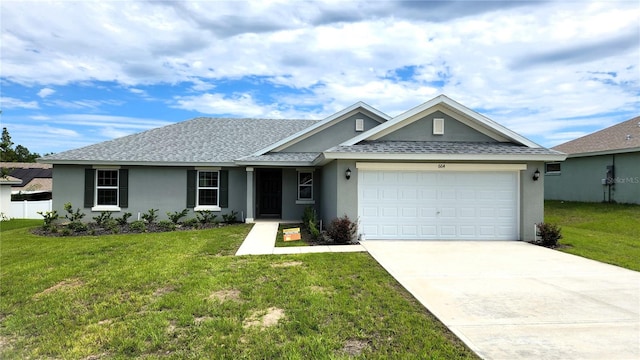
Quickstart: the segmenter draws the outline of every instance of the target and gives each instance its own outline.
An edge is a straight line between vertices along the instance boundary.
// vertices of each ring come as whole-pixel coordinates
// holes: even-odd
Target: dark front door
[[[256,176],[257,186],[258,209],[257,213],[259,217],[266,218],[280,218],[282,213],[281,211],[282,205],[282,173],[281,169],[259,169]]]

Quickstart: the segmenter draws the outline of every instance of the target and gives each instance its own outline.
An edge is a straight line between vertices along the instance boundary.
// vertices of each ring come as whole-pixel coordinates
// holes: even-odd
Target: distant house
[[[53,180],[53,172],[52,165],[39,163],[31,163],[1,162],[0,167],[8,170],[9,176],[20,180],[20,183],[14,183],[11,187],[12,198],[14,201],[19,200],[48,200],[52,198]]]
[[[260,219],[300,220],[305,208],[311,206],[325,223],[344,215],[359,223],[359,234],[369,239],[413,239],[534,240],[535,224],[543,221],[544,187],[540,172],[545,163],[565,160],[565,154],[545,148],[445,96],[441,95],[393,118],[360,101],[320,121],[306,120],[229,119],[199,118],[97,144],[44,157],[38,161],[54,165],[53,208],[61,212],[64,203],[69,202],[88,213],[113,212],[114,217],[128,211],[136,217],[152,208],[160,210],[159,214],[188,209],[192,217],[194,211],[211,211],[218,215],[238,211],[242,220],[250,222]]]
[[[545,167],[545,199],[590,202],[611,202],[640,204],[640,116],[557,146],[552,149],[569,154],[564,162],[546,162]]]
[[[21,184],[21,180],[11,176],[6,176],[4,177],[0,177],[0,220],[4,220],[9,218],[9,216],[11,205],[11,198],[12,186],[16,185]]]

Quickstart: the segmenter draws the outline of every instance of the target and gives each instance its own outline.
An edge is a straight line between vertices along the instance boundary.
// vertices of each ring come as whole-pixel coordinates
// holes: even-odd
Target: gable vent
[[[433,121],[433,134],[436,135],[443,135],[444,133],[444,119],[442,118],[434,118]]]
[[[355,122],[355,131],[360,132],[364,131],[364,119],[356,119]]]

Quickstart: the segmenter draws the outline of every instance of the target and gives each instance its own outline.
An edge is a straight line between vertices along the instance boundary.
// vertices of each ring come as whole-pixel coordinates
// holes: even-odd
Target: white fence
[[[36,201],[28,201],[12,201],[10,205],[9,212],[10,213],[6,214],[9,218],[28,219],[42,219],[42,216],[37,212],[46,212],[52,210],[52,200]]]

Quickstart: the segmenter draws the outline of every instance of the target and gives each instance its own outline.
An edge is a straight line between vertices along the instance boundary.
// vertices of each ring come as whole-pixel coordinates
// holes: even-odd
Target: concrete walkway
[[[278,230],[279,223],[275,221],[260,221],[255,223],[245,240],[236,253],[235,256],[246,255],[259,255],[282,254],[324,253],[329,252],[366,252],[365,248],[360,245],[331,245],[309,246],[285,247],[275,247],[275,243]]]
[[[640,273],[576,256],[522,242],[444,241],[399,241],[366,241],[362,244],[374,258],[418,300],[482,358],[489,359],[640,359]]]

